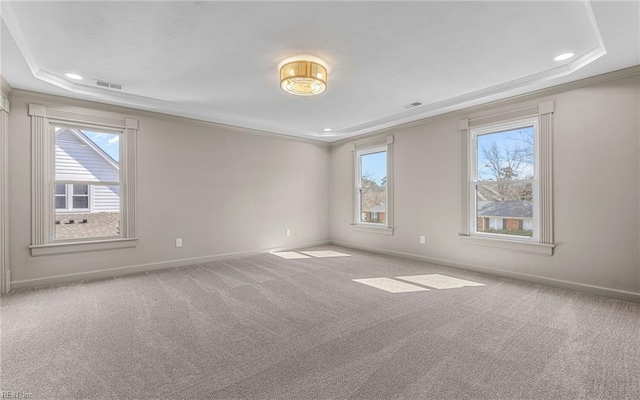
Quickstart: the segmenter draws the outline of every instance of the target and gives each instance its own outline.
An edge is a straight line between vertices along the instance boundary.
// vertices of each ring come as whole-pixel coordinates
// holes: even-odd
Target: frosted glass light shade
[[[280,85],[283,91],[296,95],[303,96],[309,96],[321,94],[327,89],[327,69],[322,65],[314,61],[300,60],[295,60],[282,65],[280,69]]]

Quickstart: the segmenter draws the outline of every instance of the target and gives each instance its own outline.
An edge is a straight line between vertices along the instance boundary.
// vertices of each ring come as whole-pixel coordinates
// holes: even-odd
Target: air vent
[[[408,109],[416,107],[422,105],[422,103],[420,102],[414,102],[409,104],[403,105],[403,108]]]
[[[108,88],[114,89],[121,90],[123,89],[123,85],[115,83],[113,83],[101,80],[96,80],[96,85],[103,87]]]

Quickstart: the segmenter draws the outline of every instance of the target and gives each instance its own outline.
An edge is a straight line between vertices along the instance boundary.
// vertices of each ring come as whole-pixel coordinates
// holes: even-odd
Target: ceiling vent
[[[102,87],[114,89],[121,90],[123,89],[123,85],[119,84],[96,79],[96,85]]]
[[[420,102],[415,102],[413,103],[408,104],[401,106],[405,109],[408,109],[416,107],[422,105],[422,103]]]

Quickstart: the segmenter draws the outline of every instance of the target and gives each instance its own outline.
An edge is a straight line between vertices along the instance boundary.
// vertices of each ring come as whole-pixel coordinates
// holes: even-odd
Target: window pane
[[[66,209],[66,196],[55,196],[55,208],[58,209]]]
[[[386,224],[386,196],[387,174],[387,155],[386,151],[381,151],[376,153],[365,154],[360,157],[360,169],[361,173],[360,180],[360,185],[361,189],[360,196],[360,222]]]
[[[514,180],[523,180],[534,179],[534,137],[535,133],[533,125],[512,130],[481,135],[477,136],[477,176],[479,181]]]
[[[73,194],[76,195],[88,195],[88,185],[80,185],[74,184],[73,187]]]
[[[386,186],[387,174],[387,160],[386,158],[387,154],[385,150],[377,153],[366,154],[361,156],[361,187],[370,186],[376,184],[380,186]]]
[[[386,224],[386,187],[378,186],[370,186],[361,188],[360,209],[361,211],[360,222]]]
[[[513,235],[529,237],[533,237],[533,226],[532,183],[506,183],[502,184],[476,184],[477,225],[476,232],[482,232]]]
[[[55,194],[62,195],[66,194],[66,185],[62,184],[56,184],[55,187]]]
[[[85,181],[120,182],[119,169],[119,134],[100,132],[95,132],[79,129],[57,127],[55,133],[55,179],[59,181]]]
[[[76,209],[88,209],[89,207],[89,200],[88,196],[73,196],[73,208]]]
[[[55,240],[84,239],[106,237],[120,237],[120,186],[91,185],[91,205],[92,211],[72,210],[68,212],[56,212],[55,217]],[[73,204],[74,208],[89,208],[89,196],[83,195],[81,196],[73,196]]]

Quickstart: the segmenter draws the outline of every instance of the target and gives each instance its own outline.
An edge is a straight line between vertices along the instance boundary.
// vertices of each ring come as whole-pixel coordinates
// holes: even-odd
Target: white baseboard
[[[318,241],[274,248],[228,253],[160,262],[107,269],[95,271],[54,276],[50,277],[10,282],[12,290],[72,282],[107,278],[160,269],[179,267],[215,261],[249,256],[268,252],[294,250],[299,248],[320,246],[330,244],[330,240]]]
[[[436,258],[390,250],[385,249],[368,247],[346,242],[332,240],[331,244],[338,246],[409,259],[449,267],[465,270],[484,273],[517,280],[565,289],[632,302],[640,303],[640,293],[621,290],[567,281],[548,278],[514,272],[499,270],[471,264],[462,263]]]

